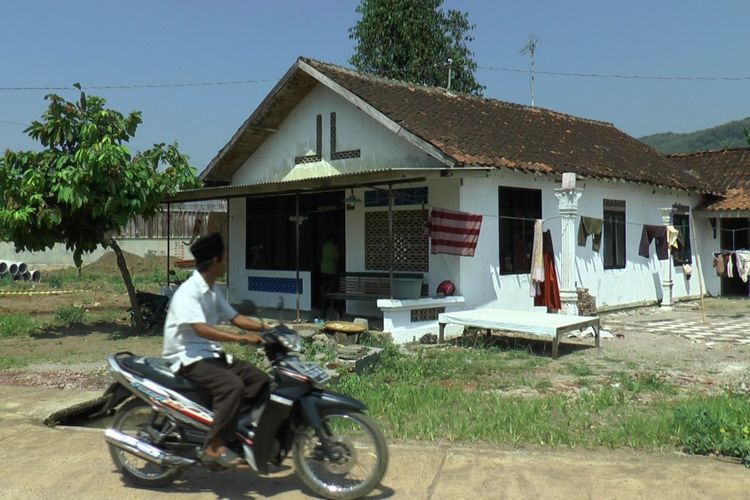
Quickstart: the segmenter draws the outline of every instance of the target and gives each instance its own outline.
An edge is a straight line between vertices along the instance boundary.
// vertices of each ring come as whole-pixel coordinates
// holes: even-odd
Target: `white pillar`
[[[558,199],[558,205],[561,218],[562,237],[561,241],[560,284],[560,295],[563,314],[578,315],[577,300],[577,292],[575,284],[575,267],[576,221],[579,200],[582,195],[583,190],[575,187],[575,173],[564,173],[563,178],[562,188],[555,189],[555,195]]]
[[[671,309],[673,302],[673,274],[672,251],[670,246],[668,244],[668,257],[665,264],[666,268],[664,271],[662,280],[663,294],[663,298],[660,306],[665,309]],[[673,208],[660,208],[659,210],[662,218],[662,222],[665,227],[672,224],[672,218]]]

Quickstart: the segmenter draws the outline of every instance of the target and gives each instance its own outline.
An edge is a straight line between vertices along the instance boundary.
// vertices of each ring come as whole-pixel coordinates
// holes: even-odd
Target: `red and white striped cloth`
[[[431,240],[431,253],[436,254],[440,253],[464,256],[474,256],[480,232],[482,220],[482,216],[463,212],[432,208],[429,223],[429,229]]]

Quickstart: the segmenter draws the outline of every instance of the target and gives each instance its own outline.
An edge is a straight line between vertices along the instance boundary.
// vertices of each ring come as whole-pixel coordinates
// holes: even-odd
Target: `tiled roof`
[[[503,167],[542,173],[574,172],[584,176],[616,179],[704,191],[703,187],[694,176],[687,173],[653,149],[607,123],[572,116],[549,110],[461,94],[452,94],[445,90],[380,78],[310,59],[300,59],[361,99],[393,121],[438,149],[461,165]]]
[[[667,157],[687,172],[699,177],[700,181],[711,191],[724,193],[722,197],[709,197],[702,208],[713,211],[725,210],[729,211],[750,210],[750,148],[737,148],[671,155]]]

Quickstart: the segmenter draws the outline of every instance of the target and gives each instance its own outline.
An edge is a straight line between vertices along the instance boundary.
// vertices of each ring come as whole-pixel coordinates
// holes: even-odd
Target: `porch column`
[[[668,250],[667,259],[665,264],[666,268],[662,276],[663,298],[662,297],[661,307],[667,310],[671,309],[673,304],[673,275],[672,252],[671,248],[668,244]],[[672,218],[673,208],[660,208],[659,210],[662,218],[662,222],[665,227],[672,224]]]
[[[561,241],[560,286],[560,295],[563,314],[578,315],[577,300],[577,292],[575,284],[575,247],[576,241],[575,226],[579,200],[582,195],[583,190],[575,187],[576,179],[575,173],[563,173],[562,187],[555,189],[561,221],[562,236]]]

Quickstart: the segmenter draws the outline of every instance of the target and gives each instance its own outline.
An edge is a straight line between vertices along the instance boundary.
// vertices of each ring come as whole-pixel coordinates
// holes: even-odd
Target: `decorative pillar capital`
[[[578,210],[578,203],[583,193],[583,190],[579,188],[555,188],[555,195],[558,200],[558,207],[561,215],[576,215]]]

